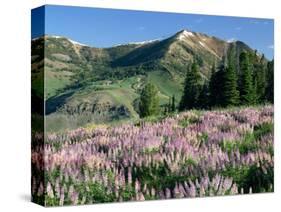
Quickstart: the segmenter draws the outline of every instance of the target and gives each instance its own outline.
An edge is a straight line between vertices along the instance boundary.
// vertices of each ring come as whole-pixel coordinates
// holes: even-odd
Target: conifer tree
[[[239,93],[237,83],[237,72],[235,69],[235,62],[233,49],[230,53],[228,60],[228,66],[225,70],[223,76],[224,74],[223,81],[223,85],[222,89],[223,95],[222,106],[234,106],[238,104],[239,102]]]
[[[198,64],[197,66],[196,62],[193,62],[192,66],[188,69],[185,80],[184,86],[184,90],[183,95],[180,102],[179,109],[180,110],[190,109],[198,107],[198,101],[202,85],[201,78],[199,71]]]
[[[171,108],[171,112],[175,112],[176,108],[176,107],[175,103],[176,105],[175,100],[175,95],[172,96]]]
[[[216,104],[216,98],[217,98],[216,94],[217,90],[216,79],[216,67],[214,63],[211,70],[211,75],[209,83],[209,106],[215,106]]]
[[[256,72],[256,91],[257,103],[263,103],[265,100],[266,82],[266,75],[265,77],[266,71],[266,63],[263,55],[259,62],[257,69],[255,70]]]
[[[223,63],[219,66],[218,71],[215,72],[215,70],[213,67],[212,71],[212,75],[210,81],[209,87],[210,91],[210,106],[214,107],[215,106],[222,106],[223,104],[224,95],[223,92],[224,83],[225,69],[224,62],[221,62]]]
[[[248,53],[249,61],[249,68],[252,75],[252,79],[253,97],[253,104],[257,104],[258,102],[257,87],[258,77],[257,75],[260,63],[260,59],[257,53],[257,50],[253,51],[255,52],[246,52]]]
[[[268,62],[267,67],[266,82],[267,80],[266,91],[266,100],[272,103],[274,102],[274,60],[273,60],[269,62]]]
[[[159,113],[159,99],[158,94],[159,92],[156,86],[149,82],[148,82],[143,89],[140,96],[140,102],[139,106],[140,116],[141,118],[144,117],[155,115],[158,115]]]
[[[250,69],[249,58],[248,54],[246,52],[242,52],[240,55],[239,60],[241,77],[240,82],[241,83],[240,88],[240,100],[241,104],[246,105],[250,105],[254,103],[254,95],[252,74]]]
[[[209,87],[206,81],[205,83],[204,83],[199,96],[198,104],[199,108],[204,109],[205,109],[209,108],[210,104],[210,96]]]

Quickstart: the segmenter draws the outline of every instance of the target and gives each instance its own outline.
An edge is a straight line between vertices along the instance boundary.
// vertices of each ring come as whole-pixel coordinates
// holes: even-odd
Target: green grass
[[[46,91],[44,92],[48,95],[46,97],[47,99],[51,97],[56,95],[58,91],[62,89],[71,84],[71,80],[70,78],[72,74],[72,73],[65,71],[57,72],[49,71],[45,71],[45,80],[46,86],[45,84]]]
[[[162,94],[168,99],[168,98],[173,96],[174,94],[178,103],[181,97],[181,93],[182,86],[181,82],[174,81],[171,77],[167,72],[159,71],[155,71],[153,72],[149,72],[148,75],[148,80],[150,81],[157,86],[161,93]]]

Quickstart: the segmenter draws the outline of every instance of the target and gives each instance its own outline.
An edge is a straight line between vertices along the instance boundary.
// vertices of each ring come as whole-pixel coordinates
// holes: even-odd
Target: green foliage
[[[254,135],[250,133],[246,133],[244,137],[241,141],[224,141],[220,144],[221,148],[229,154],[234,151],[239,150],[239,151],[241,154],[245,154],[249,152],[255,151],[258,147],[258,144],[256,143]]]
[[[215,67],[212,68],[212,73],[209,85],[210,89],[210,104],[212,107],[217,106],[223,106],[224,104],[224,93],[223,88],[224,86],[225,68],[224,64],[221,64],[219,67],[218,71],[215,71]]]
[[[253,83],[252,74],[250,68],[249,57],[248,53],[244,52],[242,52],[239,57],[241,78],[240,81],[240,100],[243,105],[250,105],[254,103],[255,102],[254,98],[254,94]]]
[[[186,117],[180,120],[179,120],[178,124],[184,128],[192,124],[195,124],[199,122],[199,117],[195,116],[191,116],[193,117]]]
[[[86,197],[93,200],[93,202],[101,202],[99,203],[106,202],[112,202],[115,198],[113,194],[107,194],[107,188],[101,184],[97,183],[91,183],[88,185],[89,187],[90,192],[83,191],[80,193],[85,193],[89,196]],[[83,185],[82,184],[81,189],[83,189],[86,187]]]
[[[149,82],[150,83],[147,83],[141,92],[140,98],[139,109],[140,113],[140,117],[145,117],[159,114],[159,99],[158,94],[159,92],[156,86]]]
[[[256,95],[256,102],[258,103],[262,103],[265,101],[266,95],[265,97],[266,87],[266,63],[263,55],[261,59],[256,59],[258,60],[257,63],[256,68],[254,74],[254,80]]]
[[[206,81],[203,85],[203,86],[200,92],[198,103],[198,107],[202,109],[206,109],[209,108],[210,104],[210,97],[209,86]]]
[[[200,147],[206,142],[207,142],[209,137],[207,133],[203,132],[205,133],[201,133],[203,134],[197,136],[199,141],[200,141],[199,147]]]
[[[200,92],[202,88],[202,80],[199,71],[198,65],[197,65],[195,61],[189,69],[188,69],[185,80],[184,87],[184,92],[180,102],[179,109],[181,110],[190,109],[198,107],[199,99]]]
[[[253,152],[257,150],[259,146],[259,140],[264,136],[268,134],[273,133],[273,123],[264,123],[254,126],[254,130],[253,133],[248,132],[248,133],[245,134],[243,139],[239,141],[224,141],[220,144],[221,148],[229,153],[229,154],[234,151],[239,150],[239,151],[241,154],[245,154],[251,152]]]
[[[176,108],[176,102],[175,104],[176,99],[175,101],[175,95],[172,96],[171,106],[171,110],[170,108],[171,112],[175,112]]]
[[[267,68],[266,79],[267,83],[265,92],[266,98],[266,100],[272,103],[274,102],[274,60],[273,60],[269,62],[268,61]]]
[[[228,66],[225,71],[224,74],[223,88],[223,98],[222,105],[225,106],[234,106],[238,104],[239,102],[239,93],[237,83],[237,73],[235,69],[235,66],[234,53],[231,52],[228,61]]]
[[[265,123],[259,124],[255,126],[254,127],[254,135],[256,139],[260,139],[263,136],[270,133],[273,133],[274,129],[274,127],[273,123],[268,122],[267,124],[267,122]]]
[[[274,172],[273,167],[269,166],[263,162],[261,162],[261,166],[259,166],[253,165],[249,167],[248,166],[236,167],[227,167],[227,169],[222,172],[224,176],[232,177],[234,182],[238,185],[238,189],[239,189],[241,193],[241,190],[243,187],[244,193],[249,193],[251,188],[253,193],[268,192],[272,192],[274,188],[273,189],[274,181]],[[262,165],[266,171],[262,170]]]
[[[186,175],[174,174],[168,167],[166,163],[164,163],[156,167],[152,166],[153,167],[135,167],[137,168],[132,170],[134,170],[132,174],[133,179],[139,179],[141,182],[146,184],[148,188],[154,187],[156,190],[160,190],[166,188],[174,188],[177,183],[182,182],[183,182],[189,179]],[[183,164],[183,166],[193,166],[196,162],[191,159],[186,161],[186,164]],[[193,177],[192,180],[194,180]]]

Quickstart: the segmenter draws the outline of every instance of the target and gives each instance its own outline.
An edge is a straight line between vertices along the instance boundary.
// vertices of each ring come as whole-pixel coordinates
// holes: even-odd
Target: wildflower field
[[[273,105],[237,108],[207,111],[193,110],[170,116],[162,119],[141,121],[133,124],[125,124],[118,126],[98,126],[91,129],[81,128],[71,131],[60,133],[33,134],[32,153],[32,195],[35,200],[47,206],[59,205],[82,204],[121,201],[134,201],[207,196],[230,195],[249,193],[272,192],[274,188],[273,183],[274,156],[273,131]]]

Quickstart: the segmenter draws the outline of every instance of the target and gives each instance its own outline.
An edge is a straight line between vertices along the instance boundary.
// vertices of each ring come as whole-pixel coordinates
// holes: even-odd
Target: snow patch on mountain
[[[195,35],[193,33],[185,30],[184,30],[179,34],[178,39],[181,40],[182,40],[188,37],[192,37]]]
[[[57,39],[62,38],[64,37],[61,36],[50,36]]]
[[[150,43],[161,40],[159,39],[151,39],[153,40],[149,40],[137,42],[130,42],[127,44],[137,44],[142,45]]]
[[[78,42],[68,38],[62,36],[52,35],[54,36],[50,36],[50,37],[58,39],[62,39],[60,38],[66,39],[73,44],[76,45],[84,46],[88,46],[88,45]]]
[[[85,44],[83,44],[73,40],[69,39],[68,39],[72,44],[77,45],[84,46],[88,46]]]
[[[143,45],[151,43],[162,40],[160,39],[154,39],[150,40],[136,42],[131,42],[123,44],[119,44],[112,46],[114,47],[126,45]]]

